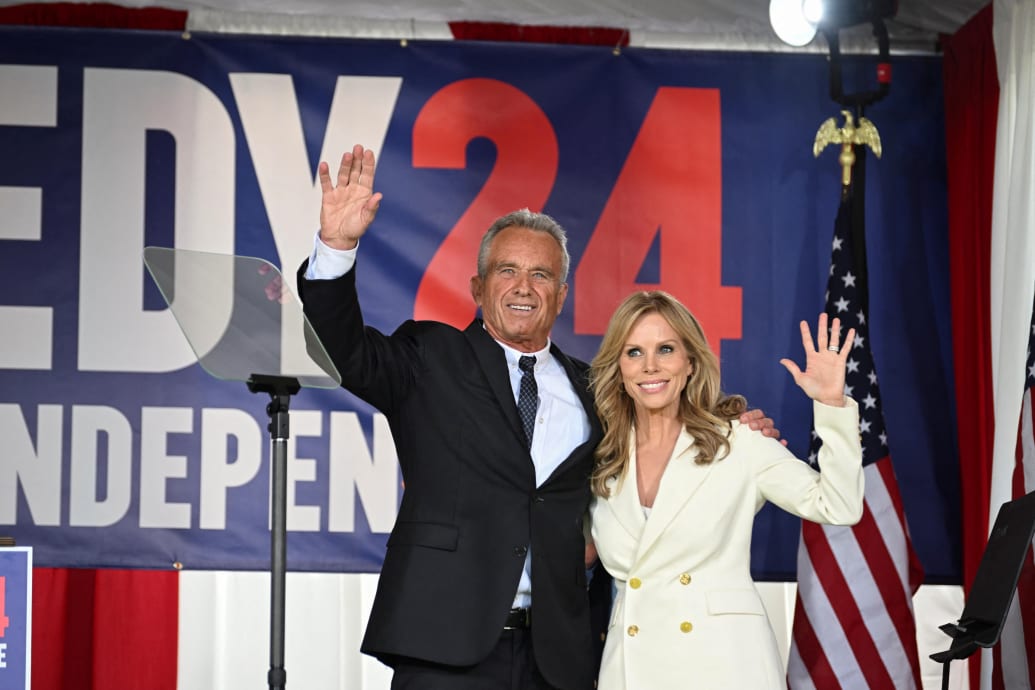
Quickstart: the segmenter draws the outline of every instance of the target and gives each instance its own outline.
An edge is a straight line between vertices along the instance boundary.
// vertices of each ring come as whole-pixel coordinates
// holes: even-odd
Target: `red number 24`
[[[699,317],[717,355],[721,338],[741,338],[741,288],[721,285],[722,256],[720,107],[718,90],[664,87],[657,92],[574,274],[574,332],[601,335],[614,308],[631,290],[664,289],[683,301]],[[497,147],[497,161],[485,184],[434,255],[419,286],[414,309],[414,319],[437,319],[464,328],[474,314],[468,284],[481,235],[498,215],[523,206],[539,211],[550,194],[558,168],[558,144],[552,125],[537,104],[517,88],[493,79],[468,79],[448,85],[429,99],[415,122],[413,136],[414,167],[463,168],[466,145],[477,136],[490,139]],[[660,278],[657,284],[639,284],[635,280],[656,237],[660,243]]]

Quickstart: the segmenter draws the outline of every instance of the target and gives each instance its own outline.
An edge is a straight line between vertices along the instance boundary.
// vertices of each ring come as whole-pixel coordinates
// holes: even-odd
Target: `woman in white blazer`
[[[593,478],[592,535],[601,562],[614,577],[617,590],[599,676],[598,690],[664,690],[683,687],[760,690],[786,687],[782,664],[771,627],[750,574],[750,540],[755,514],[767,500],[804,519],[833,524],[855,524],[863,510],[863,475],[857,404],[844,395],[845,365],[855,333],[850,329],[839,347],[840,320],[834,319],[828,336],[826,314],[820,315],[815,347],[808,323],[800,323],[807,364],[804,371],[789,359],[780,360],[814,404],[815,427],[823,442],[819,457],[822,474],[793,456],[782,444],[735,421],[747,404],[742,396],[726,396],[721,392],[718,362],[694,316],[671,295],[658,291],[634,293],[615,311],[591,369],[591,385],[605,435],[598,448]]]

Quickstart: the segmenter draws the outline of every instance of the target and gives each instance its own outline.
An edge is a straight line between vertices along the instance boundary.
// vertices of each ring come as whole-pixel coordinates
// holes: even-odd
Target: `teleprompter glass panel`
[[[340,385],[340,376],[302,311],[299,302],[276,265],[260,258],[152,246],[144,248],[144,263],[203,368],[213,377],[224,380],[247,381],[254,375],[296,378],[302,387],[334,388]]]

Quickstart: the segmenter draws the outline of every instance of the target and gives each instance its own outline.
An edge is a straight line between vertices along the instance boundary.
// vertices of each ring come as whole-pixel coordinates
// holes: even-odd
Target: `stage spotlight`
[[[828,33],[859,24],[879,22],[886,18],[894,16],[897,10],[897,0],[771,0],[769,8],[771,24],[778,37],[787,44],[794,46],[803,46],[811,42],[818,30]]]
[[[817,31],[817,24],[805,18],[803,0],[770,0],[769,14],[772,27],[779,38],[784,42],[792,46],[798,47],[806,45],[812,41]]]

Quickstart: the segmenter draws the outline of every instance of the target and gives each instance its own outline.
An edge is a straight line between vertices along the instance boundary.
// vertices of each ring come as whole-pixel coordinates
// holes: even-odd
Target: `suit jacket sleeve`
[[[304,277],[308,261],[304,262],[297,273],[298,292],[303,302],[303,310],[324,348],[341,375],[343,387],[388,415],[409,393],[422,367],[422,353],[418,340],[414,337],[415,323],[407,320],[391,337],[365,325],[356,290],[356,266],[339,278],[330,280],[309,280]]]

